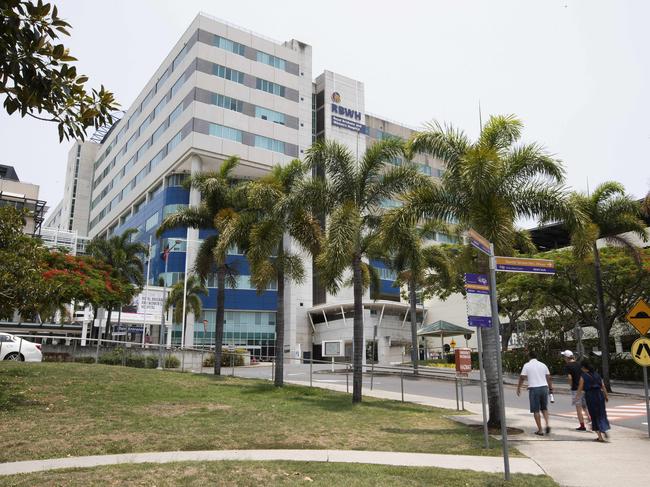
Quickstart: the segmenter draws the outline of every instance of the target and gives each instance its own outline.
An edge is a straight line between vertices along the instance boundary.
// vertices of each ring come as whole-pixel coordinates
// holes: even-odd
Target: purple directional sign
[[[475,327],[492,327],[491,309],[488,280],[486,275],[480,274],[467,273],[465,276],[465,283],[468,320],[468,325]]]

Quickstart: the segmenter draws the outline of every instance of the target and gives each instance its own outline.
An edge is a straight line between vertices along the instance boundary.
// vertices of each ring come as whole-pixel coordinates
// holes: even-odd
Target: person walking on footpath
[[[608,394],[601,377],[594,369],[592,365],[584,359],[581,363],[581,368],[582,372],[577,392],[578,396],[584,395],[592,423],[592,430],[596,432],[598,436],[594,441],[600,442],[604,442],[607,437],[610,426],[607,416],[606,407],[606,402],[608,402]]]
[[[549,393],[553,393],[553,388],[552,379],[548,367],[543,363],[537,360],[537,354],[531,350],[528,352],[529,360],[523,367],[519,379],[516,392],[519,397],[524,380],[527,380],[527,384],[530,406],[530,411],[534,416],[535,422],[537,426],[537,430],[534,434],[539,436],[543,436],[550,433],[548,406]],[[545,425],[545,434],[542,428],[541,417],[543,414]]]
[[[572,403],[575,407],[579,424],[575,431],[586,431],[585,422],[585,417],[589,418],[587,411],[587,407],[584,395],[578,398],[577,393],[580,380],[582,374],[581,365],[576,361],[573,352],[566,350],[561,353],[565,361],[565,367],[564,369],[571,389]]]

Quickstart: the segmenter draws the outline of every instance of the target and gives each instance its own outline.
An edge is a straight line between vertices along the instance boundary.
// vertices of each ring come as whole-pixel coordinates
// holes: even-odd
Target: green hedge
[[[79,357],[75,357],[73,361],[79,363],[84,363],[86,364],[95,363],[95,357],[91,356],[81,356]]]
[[[233,352],[229,352],[228,350],[223,350],[221,358],[221,367],[228,367],[232,365],[232,358]],[[244,356],[245,350],[237,349],[234,353],[234,366],[244,366]],[[203,363],[203,367],[214,367],[214,353],[212,352],[204,358]]]
[[[122,348],[117,348],[109,352],[100,355],[99,359],[99,363],[109,365],[125,365],[129,367],[140,368],[146,368],[153,369],[158,367],[158,357],[154,355],[148,355],[136,354],[129,352]],[[176,368],[180,366],[180,361],[174,356],[168,356],[165,360],[165,368]],[[91,357],[79,357],[79,359],[83,359],[86,364],[85,360]]]

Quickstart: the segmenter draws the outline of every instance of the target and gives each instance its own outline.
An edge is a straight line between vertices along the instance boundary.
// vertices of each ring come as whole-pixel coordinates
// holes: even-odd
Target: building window
[[[392,282],[394,282],[397,278],[397,274],[395,271],[385,268],[376,268],[377,271],[381,280],[388,280]]]
[[[216,64],[213,64],[213,74],[220,77],[242,84],[244,83],[244,73],[238,71],[233,69],[229,68]]]
[[[186,78],[184,73],[174,84],[172,87],[171,92],[171,97],[174,97],[178,92],[185,82]]]
[[[151,145],[151,140],[148,139],[138,151],[137,154],[137,159],[140,160],[142,159],[144,155]]]
[[[145,109],[143,108],[150,102],[153,97],[155,93],[155,89],[154,91],[153,87],[143,100],[141,105],[141,109]]]
[[[164,148],[162,150],[158,152],[150,162],[149,167],[149,169],[152,169],[164,159],[165,155]]]
[[[147,219],[145,225],[145,231],[149,231],[153,228],[157,226],[159,224],[160,216],[160,212],[156,212],[156,213]]]
[[[169,116],[169,124],[171,125],[174,120],[183,112],[183,103],[181,102],[172,112]]]
[[[214,46],[218,47],[236,54],[243,56],[245,51],[245,49],[243,45],[239,43],[224,38],[217,35],[214,35],[213,42]]]
[[[159,103],[156,107],[154,111],[154,118],[158,117],[158,116],[165,106],[167,102],[167,97],[165,96]]]
[[[182,132],[179,131],[168,143],[167,146],[167,153],[171,152],[173,148],[181,142],[182,138]]]
[[[167,177],[167,187],[183,187],[184,183],[189,177],[189,175],[184,173],[181,173],[177,174],[171,174],[171,175]]]
[[[167,123],[165,120],[152,135],[152,143],[155,143],[158,138],[163,134],[167,127]]]
[[[227,109],[239,112],[243,112],[243,102],[230,97],[214,93],[212,96],[212,104]]]
[[[256,81],[256,89],[264,91],[276,95],[283,97],[285,96],[285,87],[276,83],[271,82],[263,79],[257,78]]]
[[[165,218],[170,215],[175,214],[179,209],[188,207],[188,204],[170,204],[165,206],[163,209],[163,218]]]
[[[178,239],[171,237],[173,238],[166,238],[162,239],[162,248],[169,248],[171,252],[186,252],[186,247],[187,241]]]
[[[425,164],[421,164],[420,166],[419,164],[419,171],[423,174],[427,175],[428,176],[432,176],[432,168],[429,166]]]
[[[257,135],[255,137],[255,146],[276,152],[283,153],[285,152],[284,142],[266,137]]]
[[[258,62],[264,63],[279,69],[286,70],[286,62],[285,60],[269,54],[262,52],[258,51],[256,57]]]
[[[242,132],[236,129],[231,128],[216,124],[211,123],[209,126],[209,135],[221,138],[228,139],[241,143],[243,137]]]
[[[279,112],[256,106],[255,109],[255,116],[264,120],[269,120],[269,121],[283,125],[285,125],[286,118],[284,114]]]

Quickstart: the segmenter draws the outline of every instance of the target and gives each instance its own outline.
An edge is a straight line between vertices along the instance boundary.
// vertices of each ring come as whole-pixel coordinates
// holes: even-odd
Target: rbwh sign
[[[359,123],[362,119],[362,112],[339,105],[341,98],[340,94],[337,92],[333,92],[331,96],[332,104],[331,103],[332,118],[331,116],[332,125],[354,131],[365,133],[365,126],[363,123]]]

